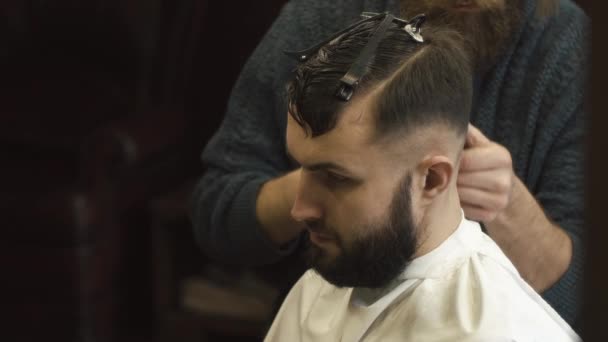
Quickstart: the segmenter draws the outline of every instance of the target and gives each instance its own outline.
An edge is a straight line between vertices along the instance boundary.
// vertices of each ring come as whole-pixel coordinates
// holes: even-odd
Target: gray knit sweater
[[[492,139],[508,148],[512,155],[515,171],[542,205],[549,217],[566,230],[572,239],[574,255],[569,269],[559,282],[542,295],[571,325],[578,326],[583,260],[583,154],[582,147],[584,114],[582,108],[588,52],[589,21],[584,13],[569,0],[563,0],[557,16],[541,20],[534,16],[534,0],[524,0],[526,21],[517,33],[517,39],[497,64],[481,81],[472,114],[472,122]],[[282,52],[306,48],[353,22],[362,11],[369,11],[398,13],[398,0],[293,0],[285,5],[280,15],[246,64],[233,90],[222,126],[210,141],[203,153],[203,162],[207,168],[194,193],[192,215],[195,235],[202,249],[212,258],[228,263],[244,265],[259,265],[272,263],[293,252],[297,241],[276,249],[261,231],[255,212],[257,194],[262,184],[293,169],[285,153],[286,106],[284,89],[296,64]]]

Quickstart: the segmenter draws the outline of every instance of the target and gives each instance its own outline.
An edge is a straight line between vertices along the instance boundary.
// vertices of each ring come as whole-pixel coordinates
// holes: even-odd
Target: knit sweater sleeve
[[[539,185],[540,191],[535,195],[551,219],[565,231],[571,239],[573,256],[566,272],[557,283],[543,293],[543,297],[552,305],[568,323],[577,328],[581,305],[583,270],[585,255],[583,211],[584,213],[583,172],[583,153],[581,143],[583,136],[580,119],[584,114],[579,106],[574,114],[568,119],[559,139],[553,147],[551,153],[546,161],[546,167]]]
[[[222,125],[203,150],[202,160],[207,170],[196,186],[192,197],[191,214],[195,237],[203,252],[213,259],[224,263],[254,266],[272,263],[291,253],[297,245],[297,239],[281,247],[274,246],[264,233],[257,219],[256,212],[257,196],[262,185],[270,179],[283,175],[293,168],[285,152],[285,132],[287,109],[285,98],[285,87],[296,64],[292,59],[284,55],[283,51],[303,49],[308,47],[355,17],[355,13],[359,13],[361,4],[356,1],[347,5],[348,0],[331,2],[315,0],[291,0],[285,4],[279,15],[245,65],[232,91]]]
[[[572,259],[566,272],[557,283],[543,293],[543,297],[574,327],[579,325],[580,312],[582,296],[583,269],[585,257],[584,228],[584,178],[583,157],[584,125],[583,120],[585,116],[581,103],[575,104],[566,104],[559,101],[557,105],[569,106],[571,111],[564,122],[563,128],[555,141],[545,162],[545,166],[539,182],[539,190],[535,195],[550,218],[568,234],[572,243]]]
[[[264,183],[289,171],[289,164],[285,157],[283,131],[279,116],[287,113],[278,113],[278,95],[277,82],[286,81],[285,76],[293,66],[280,54],[289,48],[289,36],[297,36],[301,23],[298,19],[300,1],[286,3],[278,17],[245,65],[232,91],[222,125],[205,147],[202,158],[206,171],[196,186],[193,196],[191,214],[195,236],[200,247],[210,258],[229,264],[254,265],[274,262],[294,248],[295,242],[277,249],[261,230],[256,215],[256,203],[258,192]]]
[[[556,284],[543,293],[543,297],[552,305],[569,324],[576,328],[580,328],[580,311],[582,298],[583,268],[585,256],[584,229],[584,159],[585,123],[584,98],[587,81],[589,46],[589,23],[580,12],[563,10],[562,21],[568,24],[561,28],[560,34],[567,45],[561,47],[555,68],[547,68],[547,75],[553,74],[556,82],[547,86],[543,106],[543,125],[547,127],[544,134],[539,134],[539,139],[551,142],[541,168],[535,194],[550,219],[566,231],[572,242],[573,255],[567,271]],[[579,20],[568,20],[567,13],[580,13],[569,17]]]

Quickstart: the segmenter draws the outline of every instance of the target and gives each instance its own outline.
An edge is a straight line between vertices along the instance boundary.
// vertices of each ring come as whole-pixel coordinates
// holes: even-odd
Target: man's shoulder
[[[558,19],[562,19],[570,17],[573,20],[589,23],[590,19],[580,7],[572,0],[559,0],[559,7],[556,15]]]
[[[588,43],[591,26],[590,25],[590,20],[583,10],[570,0],[561,0],[555,13],[542,17],[532,13],[528,14],[526,19],[524,19],[521,34],[517,42],[516,46],[520,53],[524,50],[528,54],[533,54],[535,58],[544,57],[548,58],[542,63],[547,63],[554,57],[558,55],[579,54],[583,57],[586,55],[584,49]]]
[[[521,26],[508,48],[494,67],[484,76],[483,85],[473,118],[473,122],[487,131],[489,136],[509,149],[514,158],[515,167],[521,177],[526,179],[527,187],[536,187],[534,176],[539,170],[539,164],[535,162],[548,156],[549,150],[561,136],[564,125],[572,116],[579,113],[589,67],[590,49],[590,22],[584,12],[570,0],[561,0],[556,13],[542,18],[536,15],[533,8],[528,7]],[[530,7],[533,0],[525,1]],[[536,154],[536,158],[530,159],[532,153]]]
[[[541,31],[545,34],[555,31],[569,31],[583,28],[587,29],[590,22],[590,18],[586,14],[576,3],[571,0],[559,0],[558,5],[554,11],[545,15],[539,15],[532,9],[527,10],[524,18],[522,24],[527,31]]]
[[[564,341],[577,340],[569,337],[573,333],[567,325],[532,288],[528,286],[500,254],[489,248],[489,252],[484,250],[476,252],[452,272],[444,277],[424,280],[409,295],[394,303],[388,312],[392,318],[376,327],[380,334],[397,334],[405,340],[434,340],[485,341],[530,341],[532,336],[544,340],[557,340]],[[446,335],[441,338],[436,335],[438,331]]]

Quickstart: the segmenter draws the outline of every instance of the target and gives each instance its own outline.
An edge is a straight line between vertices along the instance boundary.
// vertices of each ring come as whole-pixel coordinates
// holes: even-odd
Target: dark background
[[[280,10],[284,0],[246,1],[159,0],[4,0],[0,1],[0,208],[3,235],[0,239],[0,309],[3,314],[0,323],[0,341],[149,341],[160,336],[167,310],[158,308],[176,289],[167,289],[158,295],[157,267],[159,243],[154,241],[154,229],[174,217],[182,217],[182,241],[190,237],[185,219],[189,186],[203,171],[199,157],[204,145],[220,123],[228,94],[244,62]],[[181,263],[201,256],[192,251]],[[178,271],[168,270],[167,277]],[[191,260],[193,266],[201,261]],[[190,325],[202,324],[194,320]]]
[[[7,341],[116,341],[187,340],[192,337],[170,335],[176,331],[189,331],[198,327],[218,327],[227,322],[174,315],[176,288],[165,280],[195,270],[201,262],[189,235],[187,217],[188,194],[194,180],[204,171],[198,159],[202,148],[221,121],[229,91],[246,59],[286,0],[246,1],[180,0],[3,0],[0,4],[0,215],[3,224],[0,242],[0,307],[3,313],[0,328],[0,339]],[[586,277],[585,329],[586,341],[608,341],[601,323],[607,322],[606,238],[601,211],[606,188],[605,123],[601,101],[606,58],[601,41],[606,25],[596,18],[594,24],[593,91],[589,98],[589,109],[593,108],[588,162],[589,262]],[[589,14],[597,13],[602,2],[578,1]],[[252,328],[231,339],[254,340],[260,331]],[[223,337],[198,332],[199,340],[229,340]],[[162,234],[166,226],[181,226],[179,233]],[[240,330],[232,322],[225,330]]]

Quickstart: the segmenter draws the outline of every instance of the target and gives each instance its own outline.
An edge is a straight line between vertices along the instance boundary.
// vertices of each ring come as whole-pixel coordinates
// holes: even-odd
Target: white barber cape
[[[381,290],[357,288],[338,288],[329,283],[312,270],[307,271],[293,287],[283,303],[265,339],[269,342],[282,342],[313,341],[317,342],[358,341],[533,341],[545,342],[580,341],[579,337],[561,317],[523,280],[512,264],[493,241],[482,232],[478,223],[463,218],[455,232],[438,247],[429,253],[413,260],[393,285]]]

